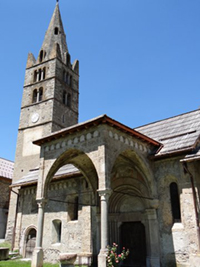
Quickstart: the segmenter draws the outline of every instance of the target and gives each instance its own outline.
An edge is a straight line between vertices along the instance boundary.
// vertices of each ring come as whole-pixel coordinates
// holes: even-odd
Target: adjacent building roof
[[[176,116],[166,119],[152,123],[140,127],[134,128],[138,131],[143,134],[148,136],[153,139],[163,144],[163,146],[157,155],[165,155],[170,153],[193,150],[196,146],[200,135],[200,109],[193,111]]]
[[[6,178],[8,179],[12,179],[13,175],[14,166],[14,162],[1,158],[0,159],[0,177]]]

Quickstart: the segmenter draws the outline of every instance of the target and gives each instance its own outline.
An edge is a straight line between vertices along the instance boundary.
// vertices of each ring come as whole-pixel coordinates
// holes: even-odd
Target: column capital
[[[150,200],[150,207],[154,209],[158,209],[159,205],[159,200],[157,199],[154,199]]]
[[[38,205],[39,208],[43,208],[47,202],[47,199],[43,198],[39,198],[37,199],[36,200],[36,201]]]
[[[157,216],[156,209],[152,208],[153,209],[146,209],[145,212],[145,217],[149,220],[157,220]]]
[[[108,199],[110,196],[112,192],[112,190],[110,189],[98,189],[97,191],[100,197],[102,197],[106,199]]]

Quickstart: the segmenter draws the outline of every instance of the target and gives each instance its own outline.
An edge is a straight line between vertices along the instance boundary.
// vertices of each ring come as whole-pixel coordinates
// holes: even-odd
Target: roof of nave
[[[12,179],[13,176],[14,162],[1,158],[0,159],[0,177],[6,178],[8,179]]]
[[[153,139],[163,144],[163,146],[156,156],[160,156],[183,151],[195,149],[197,145],[200,135],[200,109],[193,111],[176,116],[145,125],[140,127],[134,128],[138,131],[143,134],[148,136]]]
[[[38,180],[39,172],[39,168],[35,168],[37,169],[31,170],[27,173],[28,174],[24,176],[19,180],[18,180],[12,184],[12,187],[30,185],[36,184]],[[80,172],[75,166],[71,164],[67,164],[67,165],[62,166],[55,174],[53,178],[53,180],[55,180],[61,178],[66,178],[64,177],[69,176],[71,177],[74,175],[79,175],[80,173]]]

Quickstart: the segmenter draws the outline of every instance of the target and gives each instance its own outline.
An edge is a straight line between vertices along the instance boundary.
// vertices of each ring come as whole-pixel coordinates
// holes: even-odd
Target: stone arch
[[[120,181],[116,179],[123,175],[121,172],[125,170],[126,171],[125,178],[126,182],[130,183],[129,177],[131,176],[133,178],[134,182],[138,184],[138,186],[145,188],[146,193],[145,197],[150,198],[157,196],[157,192],[156,187],[154,181],[154,177],[151,168],[150,163],[145,159],[143,155],[137,151],[129,149],[124,150],[123,148],[122,150],[117,152],[116,154],[113,158],[111,170],[111,186],[113,190],[113,181],[118,187],[120,183]],[[135,176],[137,176],[138,177],[134,177],[134,173],[135,171]]]
[[[147,205],[146,200],[147,199],[142,198],[141,193],[136,187],[128,185],[125,184],[118,187],[116,192],[114,192],[110,198],[109,207],[109,212],[112,213],[118,213],[126,211],[126,212],[139,211],[143,211]],[[136,204],[137,202],[137,206]]]
[[[23,251],[22,253],[23,257],[27,257],[27,242],[32,240],[34,243],[36,239],[37,229],[35,225],[30,225],[24,230],[23,239]],[[29,235],[31,234],[31,236],[29,239]],[[35,236],[34,234],[35,232]]]
[[[44,198],[47,194],[47,190],[48,186],[52,178],[58,169],[67,164],[71,164],[78,168],[83,175],[87,182],[90,183],[94,193],[96,194],[96,193],[98,186],[98,177],[96,169],[92,161],[88,155],[82,151],[77,149],[72,148],[62,153],[53,163],[49,170],[45,180],[44,189]]]
[[[141,258],[139,255],[138,259],[134,258],[134,246],[130,246],[133,254],[128,258],[133,262],[137,261],[138,266],[142,266],[148,261],[148,257],[150,258],[154,256],[153,253],[154,247],[158,248],[159,246],[157,220],[155,207],[157,209],[157,188],[153,173],[151,163],[147,158],[147,153],[138,149],[120,149],[113,159],[113,163],[111,173],[111,184],[112,194],[109,200],[109,221],[110,243],[115,242],[121,244],[123,240],[122,235],[122,226],[126,225],[128,229],[136,229],[130,232],[127,229],[126,235],[131,238],[123,245],[125,246],[129,246],[130,240],[134,240],[135,234],[142,226],[142,237],[138,235],[137,240],[142,240],[141,244],[137,243],[136,251],[140,251],[142,247],[143,252]],[[155,233],[155,238],[151,234],[152,228]],[[132,263],[128,265],[132,266]]]

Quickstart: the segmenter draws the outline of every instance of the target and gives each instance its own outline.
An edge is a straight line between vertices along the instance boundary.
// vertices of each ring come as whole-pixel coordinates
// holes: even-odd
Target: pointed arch
[[[78,168],[88,183],[90,183],[94,193],[96,194],[96,192],[98,188],[98,177],[96,169],[92,161],[88,155],[82,151],[77,149],[72,148],[62,153],[52,164],[46,176],[44,187],[44,196],[48,195],[47,194],[48,185],[52,179],[55,173],[63,166],[67,164],[71,164]]]
[[[116,180],[116,174],[119,176],[123,176],[123,172],[127,171],[126,172],[126,176],[128,177],[128,173],[130,173],[133,175],[134,171],[137,177],[133,178],[135,183],[140,183],[142,186],[144,191],[146,191],[146,197],[150,198],[158,194],[155,190],[154,181],[154,177],[150,167],[149,163],[140,153],[135,151],[136,150],[126,149],[127,150],[122,149],[121,151],[116,152],[115,157],[114,155],[111,170],[111,179],[112,179],[111,183],[116,182],[114,183],[119,183],[120,179]]]

